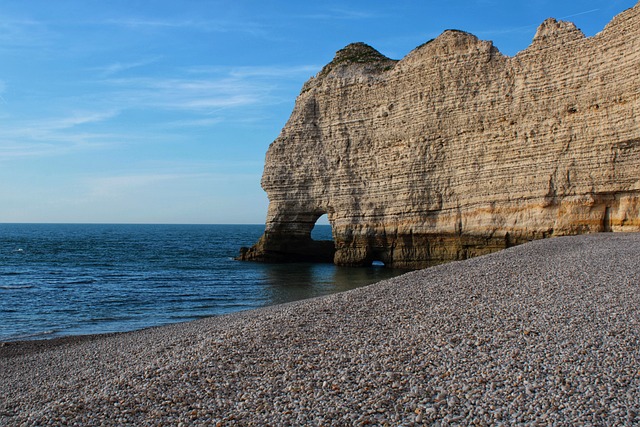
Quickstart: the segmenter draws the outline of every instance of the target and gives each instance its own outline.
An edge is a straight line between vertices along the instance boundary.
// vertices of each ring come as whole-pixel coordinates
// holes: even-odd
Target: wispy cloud
[[[182,127],[186,128],[207,127],[213,126],[218,124],[224,122],[224,119],[220,117],[209,117],[207,118],[196,119],[184,120],[176,120],[164,123],[164,127],[178,128]]]
[[[317,12],[300,16],[298,18],[316,20],[360,20],[376,18],[377,16],[367,11],[359,9],[335,8],[331,8]]]
[[[20,49],[39,48],[50,45],[55,35],[50,31],[44,23],[38,21],[27,19],[16,19],[9,17],[0,15],[0,49]]]
[[[117,62],[109,64],[105,66],[94,69],[98,71],[99,76],[103,78],[109,77],[122,72],[146,66],[154,63],[161,59],[160,55],[156,57],[129,62]]]
[[[172,77],[137,77],[119,78],[113,74],[97,79],[92,91],[80,96],[47,100],[47,106],[53,102],[58,106],[55,114],[50,111],[31,111],[26,115],[19,116],[7,109],[0,132],[0,161],[20,158],[64,155],[80,151],[103,149],[164,139],[181,139],[182,132],[171,133],[176,129],[212,127],[224,122],[260,121],[268,119],[263,107],[291,101],[291,92],[299,91],[299,83],[289,89],[295,79],[305,80],[316,72],[319,67],[302,65],[290,67],[277,66],[235,67],[195,67],[175,70]],[[150,59],[115,65],[97,71],[110,74],[154,60]],[[128,125],[131,121],[126,117],[144,110],[147,125]],[[1,103],[4,82],[0,80],[0,99]],[[170,120],[166,120],[166,112],[175,112]],[[148,132],[150,122],[157,132]],[[158,134],[160,127],[166,132]]]
[[[2,80],[0,80],[0,102],[6,105],[7,103],[3,96],[6,90],[6,83]]]
[[[156,187],[160,185],[166,185],[170,182],[183,181],[186,179],[202,178],[207,174],[176,174],[150,173],[148,174],[137,174],[92,178],[88,180],[89,192],[90,196],[102,198],[127,193],[151,186]]]
[[[120,111],[114,110],[108,110],[110,111],[86,112],[87,111],[79,112],[73,112],[68,116],[44,121],[39,127],[47,130],[68,129],[81,125],[106,121],[118,115]]]
[[[172,78],[132,78],[128,79],[111,79],[105,82],[118,89],[114,101],[129,108],[147,108],[151,107],[172,110],[189,110],[201,112],[217,108],[224,108],[239,107],[256,104],[268,89],[247,83],[229,79],[215,81]]]
[[[108,78],[102,82],[116,90],[112,95],[118,105],[125,105],[131,108],[158,108],[172,110],[192,111],[201,114],[208,114],[213,110],[255,106],[263,106],[281,102],[276,93],[284,86],[291,84],[292,77],[297,76],[305,80],[318,71],[319,67],[315,66],[274,67],[259,66],[257,67],[195,67],[184,70],[182,77],[138,78]]]
[[[108,24],[133,28],[196,28],[200,28],[204,26],[204,22],[200,21],[185,20],[181,21],[169,20],[155,20],[145,19],[123,18],[121,19],[112,19],[105,22]]]
[[[0,161],[13,160],[17,158],[48,156],[61,151],[62,148],[52,143],[34,143],[22,141],[9,140],[5,140],[0,143]]]
[[[212,80],[217,80],[221,79],[246,80],[260,84],[260,82],[281,80],[286,81],[295,78],[308,78],[314,75],[323,67],[319,65],[306,65],[284,66],[276,65],[274,66],[237,66],[233,67],[213,66],[196,66],[188,68],[184,71],[189,75],[203,75]]]
[[[64,154],[76,150],[103,147],[107,142],[116,139],[114,134],[93,131],[81,130],[81,126],[105,121],[116,116],[118,111],[107,111],[105,112],[79,112],[64,116],[39,120],[24,120],[14,121],[11,126],[5,126],[0,129],[0,161],[13,159],[21,157],[38,157]]]
[[[64,155],[82,150],[86,150],[102,148],[110,144],[103,141],[111,141],[118,136],[111,134],[87,133],[75,134],[68,135],[67,137],[60,136],[53,136],[49,139],[44,140],[39,138],[34,139],[30,139],[31,135],[27,135],[23,137],[0,141],[0,162],[5,161],[11,161],[20,158],[28,158],[47,157]]]
[[[229,73],[231,77],[246,78],[252,77],[269,78],[286,78],[296,76],[311,76],[319,71],[321,67],[317,65],[302,65],[298,66],[287,67],[277,66],[273,66],[269,67],[265,66],[251,67],[240,67],[232,68]]]
[[[232,20],[185,20],[163,19],[159,20],[153,19],[133,18],[110,19],[103,23],[110,25],[124,27],[132,30],[141,31],[187,30],[204,32],[231,33],[235,32],[249,34],[259,36],[264,35],[266,31],[262,26],[256,23],[247,21],[240,22]]]
[[[162,191],[173,192],[180,188],[186,189],[199,187],[203,184],[228,183],[241,179],[257,179],[256,174],[251,174],[237,168],[231,172],[227,170],[216,172],[216,165],[211,165],[203,172],[182,172],[179,168],[171,171],[171,166],[164,166],[169,172],[158,172],[159,168],[139,173],[128,173],[89,177],[85,178],[86,197],[101,199],[125,196],[142,192],[148,193],[152,190],[162,189]],[[194,170],[202,169],[204,165],[193,165]]]

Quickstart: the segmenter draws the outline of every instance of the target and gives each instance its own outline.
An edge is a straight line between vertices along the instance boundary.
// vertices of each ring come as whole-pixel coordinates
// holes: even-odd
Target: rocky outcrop
[[[417,48],[400,61],[392,61],[365,44],[353,44],[338,52],[334,60],[304,85],[288,122],[267,152],[262,184],[270,200],[265,233],[256,245],[242,251],[241,260],[325,260],[341,265],[367,265],[376,259],[392,267],[418,268],[437,262],[467,258],[538,238],[605,231],[640,231],[640,4],[620,14],[600,34],[588,39],[573,24],[549,19],[540,26],[530,47],[513,57],[504,56],[489,42],[460,31],[449,31]],[[333,228],[334,243],[313,242],[309,234],[318,218],[326,213]]]

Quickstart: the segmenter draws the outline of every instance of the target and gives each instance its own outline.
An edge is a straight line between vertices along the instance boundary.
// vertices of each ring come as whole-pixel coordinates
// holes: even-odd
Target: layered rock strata
[[[549,19],[540,26],[530,47],[511,58],[501,54],[490,42],[460,31],[449,31],[412,51],[400,61],[392,61],[365,44],[353,44],[338,52],[334,60],[303,86],[291,117],[267,152],[262,184],[270,200],[264,236],[251,248],[243,249],[240,259],[264,261],[301,260],[332,261],[339,265],[366,266],[378,259],[390,267],[417,268],[443,261],[468,258],[538,238],[605,231],[640,231],[640,4],[618,15],[602,32],[588,39],[573,24]],[[326,213],[333,230],[334,243],[311,241],[310,233],[316,221]]]

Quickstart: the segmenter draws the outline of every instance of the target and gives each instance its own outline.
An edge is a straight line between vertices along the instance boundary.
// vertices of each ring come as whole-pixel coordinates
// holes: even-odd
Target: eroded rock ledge
[[[239,259],[265,261],[314,260],[357,266],[379,260],[392,267],[418,268],[440,261],[463,259],[542,237],[609,231],[640,231],[640,4],[618,15],[600,34],[588,39],[573,24],[549,19],[541,25],[530,47],[513,57],[504,56],[490,43],[465,32],[449,31],[417,48],[400,61],[392,61],[363,43],[353,44],[338,52],[334,60],[304,85],[288,122],[267,152],[262,184],[270,200],[264,236],[251,248],[244,248]],[[326,213],[333,228],[334,243],[311,241],[310,233],[317,219]]]

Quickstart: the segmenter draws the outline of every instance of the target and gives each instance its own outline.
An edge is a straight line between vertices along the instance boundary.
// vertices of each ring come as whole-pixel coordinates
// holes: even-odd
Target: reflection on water
[[[258,268],[262,276],[260,280],[263,300],[265,305],[278,304],[351,290],[383,280],[391,278],[407,272],[409,270],[402,270],[385,268],[381,265],[375,265],[367,268],[339,267],[332,264],[318,263],[294,263],[292,264],[260,264]],[[317,240],[332,240],[332,230],[330,225],[316,224],[312,232],[312,239]]]
[[[265,265],[264,272],[264,297],[272,304],[277,304],[351,290],[405,273],[408,270],[397,270],[377,267],[359,268],[340,267],[330,264],[315,264],[302,263],[298,264],[281,264]]]

